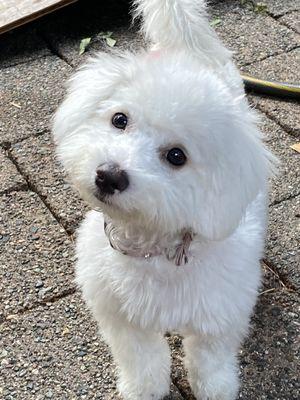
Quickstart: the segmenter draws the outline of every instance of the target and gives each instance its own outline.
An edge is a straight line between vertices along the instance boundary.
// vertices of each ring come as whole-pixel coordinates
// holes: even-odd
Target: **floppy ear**
[[[268,179],[275,170],[276,159],[264,146],[261,139],[261,134],[254,124],[248,121],[246,115],[244,120],[230,124],[224,129],[228,129],[228,137],[224,134],[225,141],[215,141],[216,145],[221,147],[216,149],[215,157],[217,157],[216,166],[210,174],[206,176],[205,189],[203,193],[200,206],[201,210],[198,216],[195,229],[202,235],[211,240],[221,240],[229,236],[237,227],[245,215],[248,205],[260,194],[267,198],[267,193]]]
[[[105,53],[101,53],[96,57],[92,58],[72,76],[67,85],[67,94],[65,99],[59,107],[54,116],[52,130],[55,142],[58,144],[65,138],[71,137],[82,124],[96,111],[95,107],[101,105],[101,102],[108,99],[111,95],[114,89],[115,85],[119,82],[122,77],[123,66],[126,55],[120,57]]]

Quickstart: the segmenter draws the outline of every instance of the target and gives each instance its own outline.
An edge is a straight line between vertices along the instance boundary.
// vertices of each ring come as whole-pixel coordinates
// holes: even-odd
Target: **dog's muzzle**
[[[119,165],[115,163],[106,163],[102,164],[97,168],[96,173],[95,183],[99,192],[100,197],[104,197],[108,195],[114,195],[112,194],[123,192],[129,185],[129,179],[127,174],[125,170],[120,169]]]

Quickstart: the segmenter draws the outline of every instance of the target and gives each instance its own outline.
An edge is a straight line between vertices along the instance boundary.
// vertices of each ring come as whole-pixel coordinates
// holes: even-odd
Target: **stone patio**
[[[73,235],[87,208],[66,181],[60,166],[55,160],[54,149],[49,129],[51,116],[63,97],[65,78],[95,50],[109,51],[99,33],[103,31],[112,31],[118,48],[136,48],[144,43],[128,16],[128,0],[88,1],[77,3],[0,37],[1,48],[0,57],[0,209],[0,398],[7,400],[29,400],[117,399],[113,362],[107,347],[98,335],[96,325],[86,310],[73,282],[74,247]],[[258,109],[261,116],[261,126],[269,146],[281,160],[280,173],[273,181],[270,197],[270,221],[265,256],[262,266],[265,278],[253,319],[250,335],[240,352],[242,385],[239,398],[245,400],[299,400],[299,366],[300,212],[300,155],[290,146],[300,141],[300,108],[299,103],[249,94],[249,100]],[[220,18],[215,30],[234,53],[235,60],[242,70],[260,77],[300,83],[300,38],[299,34],[300,2],[296,0],[265,0],[263,10],[256,10],[253,0],[213,0],[210,7],[211,18]],[[173,336],[168,338],[172,350],[173,362],[171,400],[192,399],[182,364],[181,337]],[[80,40],[85,37],[92,37],[90,48],[82,56],[78,55]]]

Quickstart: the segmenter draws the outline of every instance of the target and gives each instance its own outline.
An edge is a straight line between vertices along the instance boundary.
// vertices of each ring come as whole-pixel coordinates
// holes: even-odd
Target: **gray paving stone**
[[[278,169],[276,176],[272,180],[270,190],[270,205],[281,201],[300,194],[300,154],[291,148],[291,145],[295,144],[297,140],[283,131],[281,127],[273,121],[268,118],[264,114],[260,113],[261,121],[260,127],[265,136],[265,141],[267,146],[278,159],[280,163]]]
[[[55,150],[50,135],[47,131],[45,134],[37,137],[32,137],[25,140],[12,146],[12,155],[18,164],[22,172],[27,178],[30,184],[34,186],[40,195],[42,195],[45,201],[52,211],[69,232],[73,233],[81,220],[86,207],[73,188],[67,183],[67,179],[64,174],[61,166],[55,158]]]
[[[296,49],[286,54],[283,54],[273,57],[243,68],[245,72],[260,78],[280,81],[285,82],[296,83],[300,81],[300,71],[299,67],[300,61],[300,49]],[[300,103],[295,101],[269,97],[254,94],[249,96],[250,101],[257,107],[264,112],[279,124],[286,130],[295,136],[300,137]]]
[[[0,114],[0,142],[14,142],[25,137],[39,133],[47,128],[49,124],[49,120],[62,98],[64,91],[63,85],[71,70],[69,66],[57,57],[53,56],[42,58],[26,63],[3,69],[0,72],[1,99]]]
[[[235,52],[234,57],[238,65],[249,64],[267,57],[287,51],[299,45],[299,38],[296,34],[279,23],[265,13],[259,13],[255,12],[245,5],[239,0],[222,1],[214,0],[209,10],[212,18],[220,17],[221,21],[215,28],[219,36],[228,47]]]
[[[137,34],[137,29],[130,26],[129,5],[129,1],[122,1],[99,2],[91,6],[87,3],[79,3],[68,9],[62,10],[46,20],[41,27],[41,31],[53,49],[73,66],[77,66],[85,61],[87,57],[91,55],[96,51],[108,51],[109,48],[99,34],[100,32],[113,31],[112,37],[117,41],[115,48],[135,49],[141,45],[142,41],[141,37]],[[92,39],[84,54],[80,56],[79,51],[80,41],[86,37],[91,37]]]
[[[295,294],[281,290],[274,293],[268,293],[262,296],[256,308],[255,314],[252,320],[252,326],[251,335],[246,342],[241,354],[241,373],[243,381],[242,389],[240,399],[281,400],[297,400],[299,393],[299,385],[298,374],[300,363],[300,350],[298,338],[299,336],[299,324],[300,308],[299,297]]]
[[[280,18],[279,21],[287,26],[291,29],[292,29],[299,34],[300,34],[300,11],[294,11],[296,12],[292,12],[285,15]]]
[[[0,319],[5,315],[10,315],[31,307],[38,303],[70,290],[74,289],[73,276],[73,265],[74,259],[72,243],[61,227],[52,216],[36,194],[32,192],[11,192],[0,197],[0,304]]]
[[[100,34],[94,34],[96,35],[91,35],[92,39],[84,54],[79,55],[79,49],[80,41],[84,36],[74,39],[64,36],[60,38],[56,36],[51,39],[53,46],[60,55],[71,65],[77,67],[85,62],[87,58],[101,51],[109,52],[111,49],[102,38]],[[134,51],[143,46],[144,43],[139,33],[135,29],[128,27],[119,27],[115,28],[111,28],[113,31],[112,38],[116,40],[116,43],[114,49],[130,50]]]
[[[115,368],[112,358],[107,347],[98,334],[96,325],[92,320],[77,294],[36,309],[24,315],[17,316],[3,323],[1,329],[2,348],[0,354],[0,382],[2,381],[2,399],[7,400],[34,400],[51,398],[62,400],[79,399],[100,400],[119,399],[116,393]],[[172,387],[172,395],[165,399],[182,400],[176,388]]]
[[[26,182],[15,166],[7,156],[5,153],[5,151],[0,149],[0,174],[1,178],[0,183],[0,194],[11,191],[19,189],[25,189],[27,186]]]
[[[300,351],[298,337],[300,310],[299,298],[294,294],[281,290],[274,293],[270,292],[260,296],[252,321],[252,330],[240,353],[240,372],[242,385],[238,399],[248,400],[252,399],[267,400],[297,400],[299,396],[299,381],[298,377]],[[182,356],[181,337],[175,336],[169,339],[173,350],[174,361],[173,378],[185,399],[193,399],[186,378],[186,373],[182,366]]]
[[[91,35],[92,39],[84,54],[79,55],[79,47],[81,39],[85,37],[83,36],[74,39],[64,36],[60,38],[53,36],[50,40],[53,46],[60,55],[72,66],[77,67],[82,64],[91,56],[100,51],[110,52],[111,48],[105,44],[105,40],[102,39],[100,34],[94,34],[96,35]],[[113,32],[112,37],[116,42],[114,49],[130,50],[134,51],[141,47],[144,43],[139,33],[131,27],[114,28],[112,27]]]
[[[296,288],[300,289],[300,203],[300,195],[294,198],[272,206],[269,212],[269,229],[265,254],[266,260],[277,269],[280,275],[286,282],[291,284]]]
[[[71,295],[61,300],[36,309],[24,315],[17,316],[3,323],[1,328],[2,348],[1,361],[2,399],[7,400],[45,399],[50,398],[63,400],[76,399],[108,399],[115,390],[115,381],[113,375],[114,366],[107,348],[98,335],[96,324],[91,320],[90,315],[84,308],[78,295]]]
[[[10,66],[20,63],[24,63],[50,54],[50,51],[43,39],[37,33],[35,23],[30,24],[8,32],[0,36],[0,68],[4,68]]]
[[[279,0],[265,0],[263,1],[267,6],[268,10],[271,14],[275,16],[279,16],[296,10],[300,10],[300,7],[299,0],[283,0],[285,1]]]

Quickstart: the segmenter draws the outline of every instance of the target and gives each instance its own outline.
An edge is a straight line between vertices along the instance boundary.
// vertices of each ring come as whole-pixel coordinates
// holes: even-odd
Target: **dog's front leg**
[[[157,400],[162,398],[169,393],[170,387],[170,353],[168,345],[162,334],[142,330],[124,321],[110,319],[109,324],[103,329],[101,329],[103,336],[110,347],[117,367],[118,375],[118,390],[125,400]]]
[[[239,384],[237,369],[236,353],[238,348],[235,338],[226,337],[221,338],[194,336],[188,336],[184,341],[185,361],[185,365],[188,372],[188,377],[191,388],[197,400],[235,400],[237,395]]]

